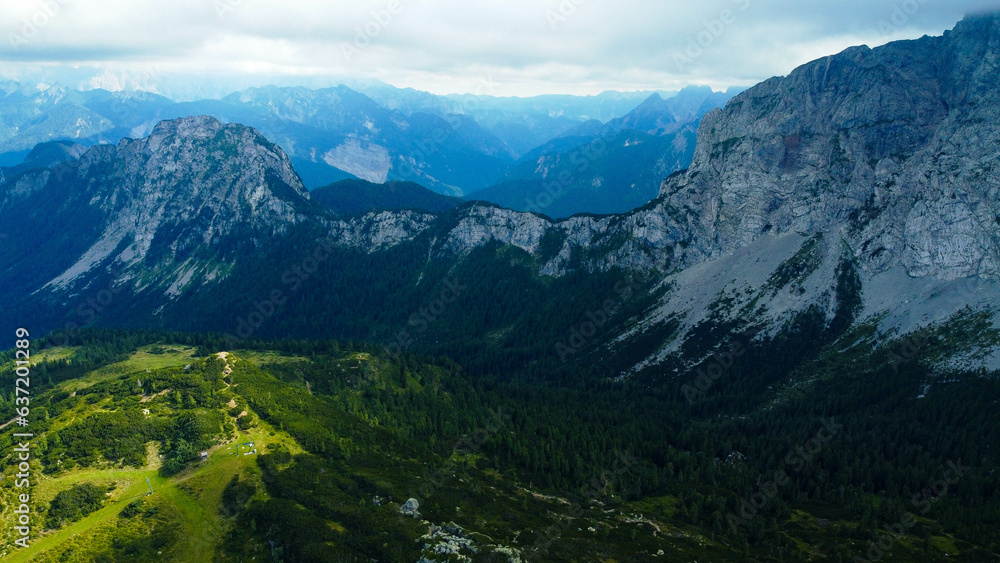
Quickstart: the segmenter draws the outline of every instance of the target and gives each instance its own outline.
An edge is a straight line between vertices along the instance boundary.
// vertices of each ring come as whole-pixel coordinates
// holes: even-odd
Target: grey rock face
[[[344,245],[365,250],[367,252],[373,252],[387,248],[418,235],[429,227],[435,219],[434,215],[413,211],[382,211],[368,213],[359,219],[334,221],[330,227],[330,238]]]
[[[685,267],[732,252],[765,234],[835,232],[847,242],[865,269],[876,274],[901,263],[911,276],[950,279],[972,276],[1000,277],[1000,96],[995,85],[1000,63],[1000,15],[969,17],[943,36],[894,43],[874,49],[861,46],[803,65],[786,77],[772,78],[746,91],[703,118],[691,169],[664,180],[658,200],[638,210],[614,217],[579,216],[556,222],[532,214],[472,206],[440,245],[456,255],[495,239],[536,254],[541,238],[556,231],[564,241],[559,254],[544,265],[540,274],[561,275],[574,255],[584,255],[583,266],[596,271],[616,266],[640,270]]]
[[[735,97],[724,109],[711,112],[703,119],[694,161],[688,173],[664,183],[660,196],[677,207],[686,207],[704,237],[712,239],[712,256],[746,244],[766,232],[842,232],[865,268],[878,272],[900,262],[913,277],[932,276],[944,279],[972,276],[995,277],[1000,273],[1000,148],[1000,103],[996,82],[1000,52],[1000,16],[969,17],[943,36],[894,43],[875,49],[856,47],[802,66],[784,78],[773,78]]]
[[[419,502],[413,498],[409,498],[400,508],[401,513],[405,516],[409,516],[415,518],[419,518],[420,514],[418,508],[419,510]]]
[[[529,252],[534,253],[551,222],[538,216],[497,207],[476,206],[469,209],[450,232],[443,247],[456,253],[460,253],[470,248],[480,246],[490,241],[495,240],[503,244],[510,244]]]
[[[168,294],[176,294],[195,278],[213,279],[219,272],[203,270],[195,257],[221,259],[212,266],[217,268],[233,258],[239,249],[221,249],[226,241],[231,246],[256,247],[264,242],[264,238],[306,219],[308,194],[284,153],[251,128],[238,125],[224,125],[213,118],[200,116],[159,123],[148,138],[123,140],[117,145],[102,145],[91,148],[81,158],[73,176],[62,180],[79,183],[79,197],[89,198],[89,206],[98,208],[107,220],[98,239],[72,267],[48,284],[56,288],[65,288],[100,264],[122,274],[123,279],[135,278],[140,289],[149,285],[169,287]],[[152,279],[151,272],[165,268],[156,277]]]

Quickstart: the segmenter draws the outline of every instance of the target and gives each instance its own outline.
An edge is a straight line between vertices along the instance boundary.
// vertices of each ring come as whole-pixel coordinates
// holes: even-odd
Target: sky
[[[708,85],[718,90],[733,86],[750,86],[769,77],[787,74],[800,64],[862,43],[873,47],[890,41],[944,33],[967,13],[1000,8],[1000,0],[849,0],[824,2],[804,0],[709,0],[700,2],[664,0],[326,0],[4,0],[0,6],[0,77],[26,82],[60,82],[71,87],[150,90],[179,100],[224,93],[262,84],[329,86],[350,80],[376,80],[439,94],[458,93],[522,96],[556,93],[586,95],[608,90],[676,90],[691,84]]]

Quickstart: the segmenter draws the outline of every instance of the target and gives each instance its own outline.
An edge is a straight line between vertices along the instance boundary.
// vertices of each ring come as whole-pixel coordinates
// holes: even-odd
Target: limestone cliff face
[[[116,215],[133,208],[140,213],[139,222],[154,221],[142,228],[155,230],[158,224],[153,217],[163,216],[178,224],[199,224],[198,216],[211,216],[213,220],[202,233],[204,242],[210,245],[214,236],[226,232],[226,226],[244,223],[255,225],[293,223],[298,221],[295,199],[308,199],[308,194],[284,153],[251,128],[238,125],[224,125],[213,118],[202,116],[163,122],[157,125],[148,137],[138,140],[124,139],[118,146],[102,145],[87,152],[80,160],[79,176],[87,178],[89,183],[113,186],[112,190],[103,190],[95,204]]]
[[[136,279],[137,288],[165,285],[174,295],[195,278],[215,278],[241,251],[261,246],[267,238],[308,217],[308,194],[284,153],[248,126],[224,125],[213,118],[202,116],[159,123],[148,137],[139,140],[125,139],[117,145],[97,145],[83,154],[74,170],[59,170],[60,177],[51,180],[74,186],[72,197],[86,198],[86,205],[104,218],[99,236],[73,266],[48,283],[55,288],[68,288],[99,266],[123,279]],[[22,179],[29,186],[50,181],[53,172],[39,172],[34,182]]]
[[[1000,96],[996,84],[1000,62],[1000,15],[969,17],[943,36],[898,42],[874,49],[861,46],[804,65],[785,77],[772,78],[746,91],[702,119],[693,166],[663,182],[658,200],[629,214],[605,217],[581,216],[556,222],[534,215],[489,207],[468,207],[458,224],[440,244],[443,251],[461,253],[493,239],[535,253],[541,238],[554,229],[565,235],[562,251],[542,268],[542,274],[561,275],[574,254],[585,254],[584,267],[601,270],[614,266],[636,269],[685,267],[732,252],[766,234],[826,232],[844,238],[866,271],[876,273],[901,264],[911,276],[950,279],[972,276],[1000,277],[1000,197]]]
[[[894,43],[878,48],[856,47],[798,68],[787,77],[771,79],[737,96],[722,110],[713,111],[702,120],[694,162],[688,172],[662,184],[661,197],[675,206],[685,208],[705,240],[707,253],[714,256],[747,244],[766,232],[837,232],[843,235],[865,267],[876,272],[901,263],[913,277],[932,276],[947,279],[971,276],[996,277],[1000,274],[1000,132],[1000,96],[996,84],[1000,60],[1000,16],[969,17],[943,36]]]
[[[330,223],[330,239],[343,245],[361,249],[367,252],[374,252],[385,249],[415,237],[430,227],[436,218],[434,215],[416,211],[379,211],[366,214],[359,218],[348,220],[335,220]]]
[[[879,48],[855,47],[796,68],[788,77],[772,78],[746,91],[702,118],[692,167],[664,180],[657,199],[630,213],[606,216],[582,215],[559,221],[491,206],[471,205],[425,225],[439,233],[432,244],[438,255],[459,256],[490,241],[513,245],[543,258],[539,274],[559,277],[571,269],[661,271],[664,292],[658,303],[634,320],[616,342],[644,342],[649,355],[622,376],[653,369],[678,353],[691,331],[708,323],[765,327],[772,336],[805,309],[822,310],[830,322],[849,295],[839,284],[840,265],[854,262],[859,278],[858,320],[874,320],[886,340],[930,324],[947,322],[968,308],[992,313],[998,306],[1000,279],[1000,95],[1000,14],[967,18],[944,36],[892,43]],[[353,220],[379,224],[379,231],[406,232],[406,218],[380,215]],[[990,343],[979,343],[973,365],[1000,366],[1000,351]],[[673,333],[665,343],[657,335]]]

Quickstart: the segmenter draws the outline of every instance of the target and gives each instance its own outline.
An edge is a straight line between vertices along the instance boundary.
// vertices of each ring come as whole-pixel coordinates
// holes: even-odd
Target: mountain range
[[[0,200],[0,213],[20,206],[34,211],[14,218],[5,244],[11,257],[18,244],[34,245],[64,237],[74,242],[37,269],[9,268],[5,284],[25,288],[34,303],[51,291],[53,303],[94,286],[97,277],[111,275],[114,286],[168,300],[162,311],[189,287],[205,291],[227,286],[241,253],[227,255],[222,249],[265,249],[302,225],[323,231],[342,252],[360,252],[373,261],[406,247],[434,262],[460,264],[481,248],[510,247],[538,265],[531,268],[540,279],[559,278],[579,272],[635,271],[684,272],[693,267],[721,267],[737,252],[765,253],[707,299],[731,301],[784,311],[818,306],[831,316],[837,307],[835,272],[849,264],[861,281],[864,318],[875,318],[896,308],[893,299],[910,290],[940,297],[948,286],[992,284],[998,273],[998,220],[989,133],[978,126],[995,110],[993,89],[977,82],[989,60],[981,29],[992,20],[970,19],[943,37],[891,44],[875,50],[860,47],[801,66],[787,77],[769,80],[731,99],[724,110],[711,110],[702,119],[691,166],[664,181],[655,200],[631,212],[608,216],[580,216],[561,221],[475,202],[438,214],[427,211],[377,212],[340,218],[313,203],[285,151],[252,129],[203,117],[162,122],[144,139],[92,147],[74,162],[56,170],[38,168],[7,179]],[[752,277],[776,272],[782,260],[809,251],[808,268],[796,274],[798,292],[782,285],[770,296],[754,294]],[[677,296],[667,291],[663,311],[636,324],[642,327],[680,315],[668,303]],[[925,306],[947,316],[958,309],[933,303]],[[212,255],[202,264],[185,249]],[[894,70],[906,56],[915,59],[905,70]],[[646,105],[664,105],[654,97]],[[908,92],[895,98],[888,91]]]
[[[309,190],[343,179],[362,179],[370,182],[411,181],[447,195],[466,195],[479,190],[478,198],[503,204],[523,199],[521,192],[507,193],[510,179],[530,180],[515,161],[528,151],[557,139],[556,146],[595,138],[578,139],[572,135],[595,124],[623,131],[611,121],[629,112],[647,93],[608,93],[590,97],[502,98],[470,95],[445,97],[382,85],[362,85],[375,99],[345,86],[316,90],[299,87],[255,87],[219,99],[177,103],[158,95],[141,92],[74,91],[57,85],[40,88],[5,82],[0,110],[9,129],[0,132],[0,165],[17,166],[36,144],[56,140],[91,145],[147,136],[158,121],[205,114],[227,122],[253,126],[284,150]],[[577,197],[578,204],[556,206],[551,211],[562,213],[624,211],[618,200],[628,191],[627,203],[644,203],[663,177],[690,162],[690,149],[665,163],[655,155],[656,147],[650,146],[642,154],[629,154],[635,168],[651,172],[634,181],[609,181],[606,185],[590,188],[591,198]],[[677,124],[696,123],[700,104],[719,105],[727,98],[706,88],[687,88],[661,107],[643,103],[643,112]],[[603,156],[597,159],[604,168],[618,168],[621,159],[609,153],[606,166]],[[693,145],[693,126],[687,130],[687,143]],[[502,185],[484,191],[498,181]],[[658,92],[651,97],[663,101]]]
[[[454,358],[467,375],[529,397],[533,387],[564,386],[568,395],[628,386],[636,403],[615,407],[660,421],[644,430],[643,452],[663,477],[676,450],[698,447],[699,490],[719,521],[684,512],[735,560],[769,528],[793,535],[806,527],[823,540],[777,541],[772,558],[850,558],[822,534],[872,538],[875,518],[898,519],[912,492],[933,479],[935,468],[959,457],[974,469],[940,506],[954,551],[935,539],[933,559],[964,552],[972,561],[994,558],[997,522],[996,375],[1000,367],[1000,132],[997,128],[1000,14],[968,16],[943,36],[849,48],[739,92],[686,91],[666,99],[655,93],[624,117],[578,122],[534,150],[498,135],[504,126],[459,115],[388,110],[354,90],[254,89],[211,103],[212,115],[161,120],[142,136],[87,147],[64,143],[38,145],[23,164],[3,168],[0,202],[6,236],[0,238],[2,329],[10,333],[27,317],[41,331],[72,341],[83,326],[217,333],[228,349],[253,348],[259,339],[331,339],[377,343],[391,358],[410,352]],[[772,513],[756,532],[724,533],[723,513],[738,514],[740,495],[713,491],[714,477],[755,490],[789,450],[809,439],[804,420],[839,420],[845,430],[820,454],[801,461],[816,470],[783,497],[792,509]],[[309,192],[302,162],[324,163],[356,178]],[[408,161],[419,184],[468,199],[434,197],[393,173]],[[168,115],[204,107],[144,100]],[[575,459],[548,451],[542,454],[572,476]],[[79,136],[95,143],[105,123],[95,116]],[[6,146],[12,151],[35,136],[34,129],[22,128]],[[578,202],[618,213],[579,213]],[[953,417],[941,414],[937,404],[961,405]],[[907,538],[904,557],[919,557],[919,548]],[[717,429],[720,439],[700,441],[704,428]],[[436,147],[420,147],[418,139],[443,139]],[[851,475],[874,471],[863,483]]]

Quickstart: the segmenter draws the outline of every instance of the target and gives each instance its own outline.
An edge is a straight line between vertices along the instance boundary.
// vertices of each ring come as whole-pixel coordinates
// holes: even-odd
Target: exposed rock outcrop
[[[306,219],[311,213],[307,193],[286,155],[252,128],[239,125],[224,125],[214,118],[202,116],[162,122],[143,140],[124,139],[117,145],[97,145],[85,152],[73,168],[62,167],[24,176],[9,193],[9,197],[27,196],[53,181],[70,187],[68,201],[59,202],[64,207],[77,200],[102,220],[97,238],[73,265],[47,284],[56,289],[68,289],[98,267],[113,272],[122,279],[138,278],[137,287],[163,286],[169,295],[179,294],[183,287],[197,279],[211,279],[243,249],[258,247],[270,236]]]
[[[995,125],[1000,108],[1000,93],[995,86],[1000,65],[1000,16],[971,16],[943,36],[896,42],[874,49],[861,46],[804,65],[783,78],[772,78],[737,96],[724,109],[711,112],[702,120],[694,162],[687,173],[664,183],[660,194],[668,203],[685,208],[703,237],[711,241],[709,255],[716,256],[748,243],[765,232],[841,232],[865,267],[879,272],[899,262],[913,277],[932,276],[947,279],[971,276],[998,277],[1000,268],[1000,130]]]

